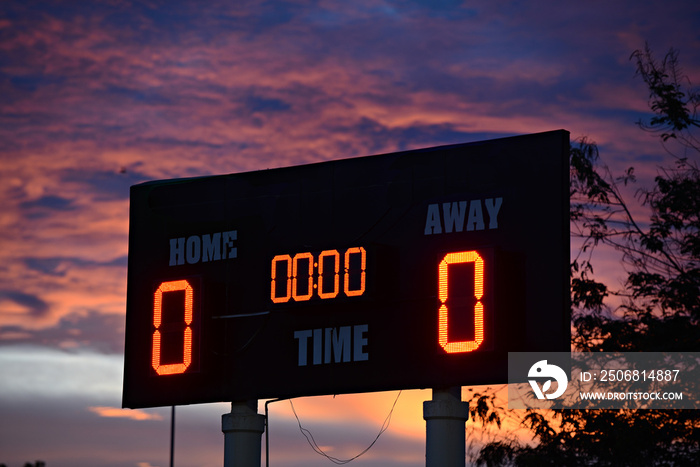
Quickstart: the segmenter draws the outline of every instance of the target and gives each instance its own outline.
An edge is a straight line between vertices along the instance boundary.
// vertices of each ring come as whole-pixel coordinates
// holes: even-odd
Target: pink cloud
[[[627,57],[648,40],[660,58],[670,45],[680,49],[685,72],[698,84],[697,2],[595,2],[553,7],[541,1],[442,9],[440,2],[365,2],[269,3],[264,10],[245,2],[209,2],[206,9],[173,2],[165,12],[139,2],[63,10],[57,4],[29,16],[20,2],[7,2],[3,8],[19,8],[0,22],[0,71],[0,205],[0,343],[38,343],[63,349],[93,348],[113,355],[122,352],[128,237],[129,185],[145,180],[237,172],[459,142],[488,137],[566,128],[576,137],[585,135],[600,143],[603,158],[617,171],[636,164],[641,187],[656,174],[657,165],[668,161],[657,141],[635,127],[634,121],[645,113],[646,92]],[[357,452],[382,424],[395,393],[299,399],[294,403],[305,421],[336,437],[318,439],[340,456]],[[424,463],[422,401],[431,398],[427,391],[406,391],[399,400],[389,432],[363,465],[374,465],[386,459],[417,465]],[[284,430],[272,455],[300,464],[326,465],[304,444],[287,405],[282,401],[270,406]],[[91,418],[120,424],[112,433],[128,433],[127,422],[162,419],[146,411],[125,411],[95,400],[89,409]],[[617,257],[607,254],[597,258],[597,272],[617,285],[622,272]],[[68,465],[80,442],[61,435],[64,465]],[[151,445],[144,442],[138,453],[144,464],[160,465]],[[93,444],[83,450],[98,459],[111,447]],[[217,416],[210,425],[212,444],[221,440]],[[195,448],[181,453],[191,465],[196,461]],[[189,431],[185,442],[198,440],[199,425]],[[211,466],[222,458],[207,444]],[[344,426],[357,427],[350,442]],[[134,456],[117,453],[122,465]],[[81,433],[94,432],[85,421]]]
[[[164,418],[157,413],[149,413],[143,410],[133,409],[126,409],[104,406],[92,406],[87,409],[101,417],[112,418],[124,418],[138,421],[149,420],[161,420]]]

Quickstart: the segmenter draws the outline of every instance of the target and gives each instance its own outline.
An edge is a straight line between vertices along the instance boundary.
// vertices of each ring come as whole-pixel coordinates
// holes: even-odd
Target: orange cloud
[[[87,409],[101,417],[114,418],[123,418],[140,421],[147,420],[163,420],[162,416],[156,413],[149,413],[145,411],[137,409],[126,409],[104,406],[92,406]]]

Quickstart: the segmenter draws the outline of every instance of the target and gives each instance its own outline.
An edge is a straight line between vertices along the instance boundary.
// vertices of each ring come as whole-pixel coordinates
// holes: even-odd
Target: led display
[[[193,319],[193,287],[185,280],[162,282],[154,294],[153,307],[153,316],[152,355],[152,366],[158,375],[180,374],[185,372],[189,367],[192,361],[192,331],[191,326]],[[177,363],[163,364],[161,350],[161,339],[162,333],[161,329],[163,312],[163,295],[178,291],[184,291],[184,317],[183,322],[185,326],[182,332],[182,361]]]
[[[123,406],[132,408],[253,399],[500,383],[507,383],[507,353],[514,351],[568,351],[570,341],[568,183],[568,132],[560,131],[238,174],[147,182],[131,187],[126,330]]]
[[[484,340],[484,308],[482,300],[484,293],[484,261],[477,251],[447,253],[439,265],[438,295],[440,303],[438,315],[438,341],[441,347],[448,353],[470,352],[476,350]],[[448,302],[450,298],[449,275],[450,270],[449,266],[455,264],[464,264],[472,262],[474,267],[473,278],[473,295],[475,299],[473,310],[474,338],[468,340],[458,341],[451,341],[449,335]],[[460,283],[457,288],[466,284]]]

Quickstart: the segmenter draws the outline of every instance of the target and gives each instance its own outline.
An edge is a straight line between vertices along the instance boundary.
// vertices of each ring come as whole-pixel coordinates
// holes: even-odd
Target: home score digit
[[[126,336],[123,405],[132,408],[212,402],[507,382],[507,353],[514,351],[568,351],[570,338],[568,184],[568,132],[560,131],[239,174],[148,182],[131,188]]]

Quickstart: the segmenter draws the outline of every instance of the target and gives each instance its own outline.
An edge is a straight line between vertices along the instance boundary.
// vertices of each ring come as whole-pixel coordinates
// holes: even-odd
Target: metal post
[[[426,467],[464,467],[466,451],[465,432],[465,424],[469,416],[469,403],[461,401],[461,387],[452,387],[445,389],[433,389],[432,400],[423,402],[423,415],[426,422]]]
[[[265,428],[265,416],[257,413],[257,399],[244,402],[235,402],[231,404],[231,413],[222,415],[222,429],[225,438],[224,455],[224,467],[261,467],[261,438]]]
[[[175,408],[174,404],[171,408],[171,416],[170,451],[170,461],[169,466],[174,467],[174,455],[175,433]]]

